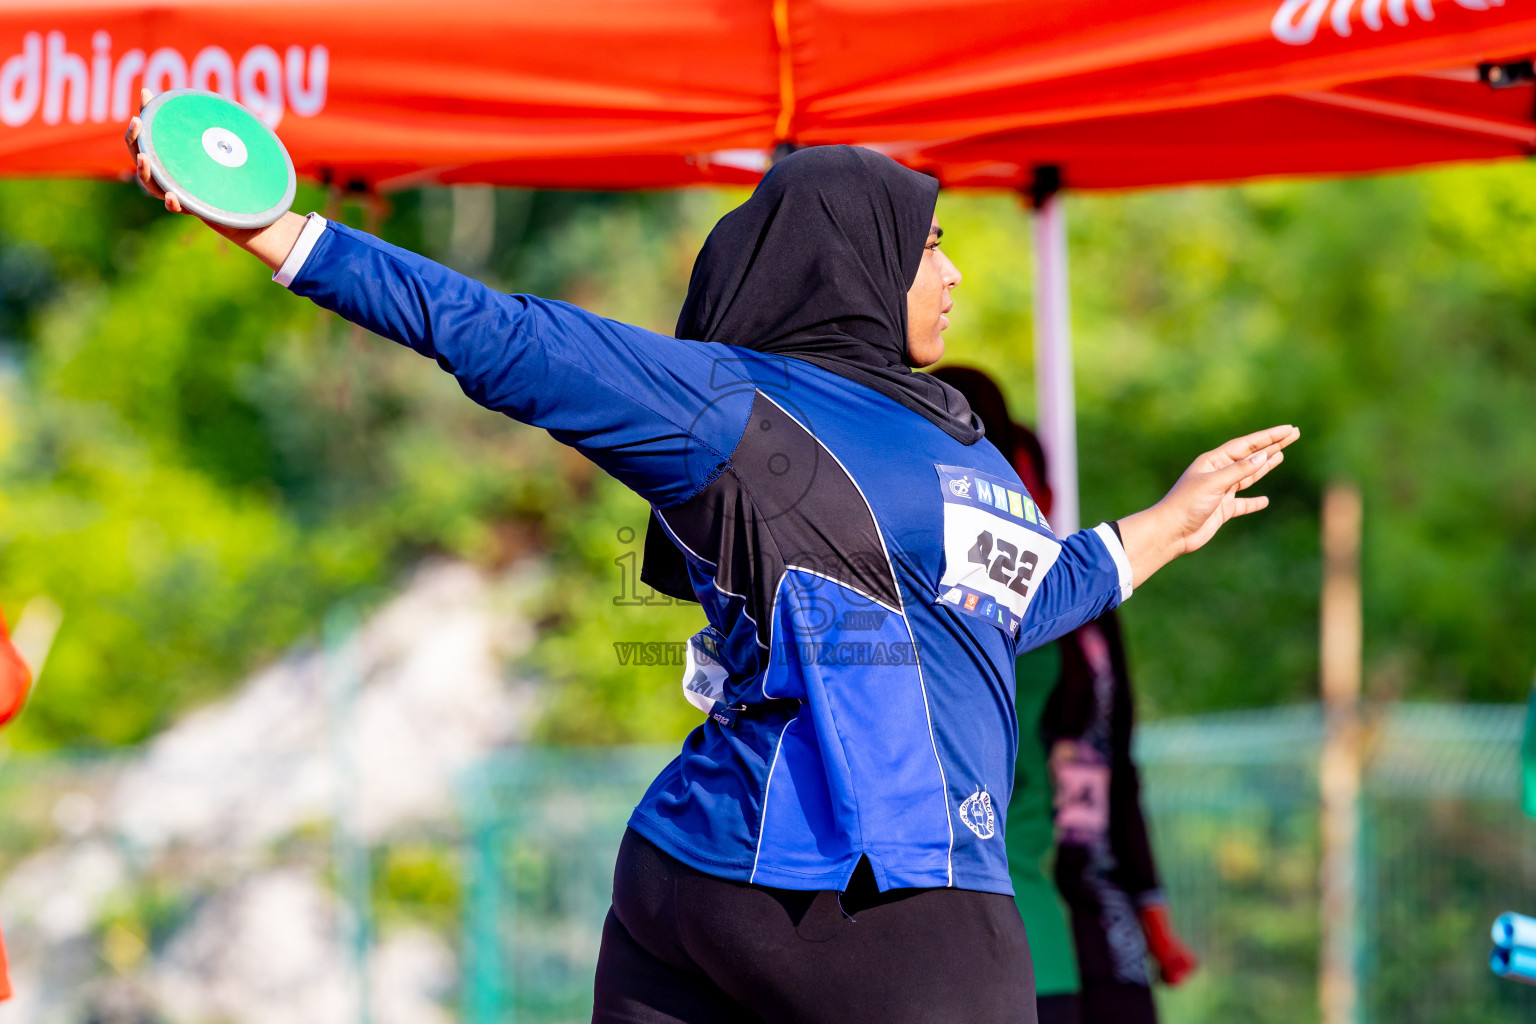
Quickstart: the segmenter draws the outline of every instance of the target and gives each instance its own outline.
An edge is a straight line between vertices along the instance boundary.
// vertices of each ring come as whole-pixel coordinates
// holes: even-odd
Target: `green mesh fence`
[[[1357,851],[1359,1011],[1361,1024],[1472,1024],[1476,1022],[1536,1020],[1536,990],[1494,978],[1487,968],[1490,923],[1504,909],[1536,910],[1536,826],[1520,812],[1519,750],[1525,712],[1521,706],[1398,705],[1367,718],[1360,843]],[[1168,1021],[1316,1021],[1318,820],[1315,770],[1323,734],[1316,708],[1295,708],[1155,724],[1144,729],[1139,744],[1146,796],[1175,917],[1205,958],[1207,968],[1183,988],[1159,994]]]
[[[1179,989],[1159,992],[1164,1020],[1197,1022],[1244,1020],[1252,1024],[1315,1020],[1319,928],[1317,916],[1318,804],[1315,768],[1322,722],[1315,708],[1289,709],[1215,716],[1147,725],[1138,732],[1137,755],[1142,767],[1144,801],[1171,910],[1182,934],[1203,959],[1203,969]]]
[[[1468,1024],[1536,1020],[1536,989],[1494,978],[1488,968],[1491,920],[1504,910],[1536,911],[1536,823],[1520,812],[1520,744],[1524,718],[1523,708],[1400,706],[1375,732],[1362,810],[1361,879],[1363,1019],[1374,1024]]]
[[[466,1024],[539,1024],[584,1021],[590,1018],[592,978],[604,919],[609,906],[614,859],[630,813],[652,779],[677,751],[669,747],[604,749],[587,751],[521,750],[484,764],[467,779],[465,786],[469,892],[466,902],[465,981],[462,1004]]]
[[[1536,829],[1519,811],[1519,749],[1524,707],[1399,705],[1370,719],[1359,856],[1361,1024],[1458,1024],[1536,1020],[1536,990],[1493,978],[1487,967],[1489,924],[1504,909],[1536,910]],[[1154,838],[1175,921],[1204,959],[1204,969],[1184,986],[1159,993],[1164,1020],[1174,1024],[1315,1022],[1319,927],[1317,910],[1318,808],[1316,772],[1322,729],[1316,707],[1299,707],[1152,723],[1141,728],[1137,747]],[[644,749],[594,752],[517,752],[481,767],[467,785],[469,889],[466,905],[464,1020],[469,1024],[585,1021],[589,1013],[591,974],[608,901],[612,861],[629,810],[672,750]]]
[[[403,926],[434,929],[458,958],[460,983],[440,999],[465,1024],[581,1022],[589,1016],[592,972],[609,899],[613,858],[629,812],[674,749],[638,748],[568,751],[524,748],[479,765],[464,778],[458,822],[351,851],[346,829],[323,817],[262,851],[250,871],[281,865],[309,871],[339,899],[332,941],[341,949],[360,934],[367,960]],[[1360,1024],[1470,1024],[1536,1020],[1536,990],[1494,978],[1487,968],[1490,923],[1502,910],[1536,911],[1536,824],[1519,812],[1521,707],[1399,705],[1369,719],[1358,853]],[[1151,723],[1137,737],[1146,802],[1174,919],[1204,961],[1204,969],[1181,989],[1159,992],[1164,1020],[1174,1024],[1304,1022],[1316,1021],[1318,811],[1316,771],[1322,729],[1317,708],[1301,707]],[[104,813],[128,756],[109,758],[8,758],[0,772],[0,872],[14,885],[38,859],[85,851],[113,852],[123,873],[77,939],[53,945],[39,924],[12,916],[4,924],[18,958],[44,968],[30,983],[52,983],[55,1012],[33,1016],[39,1022],[103,1019],[91,994],[127,980],[144,987],[182,927],[206,904],[247,880],[246,874],[187,870],[186,855],[173,850],[147,859],[106,816],[71,840],[73,807],[88,795]],[[366,869],[349,885],[345,865],[354,862]],[[367,1007],[333,1019],[363,1021]],[[162,1019],[149,1001],[141,1019]]]

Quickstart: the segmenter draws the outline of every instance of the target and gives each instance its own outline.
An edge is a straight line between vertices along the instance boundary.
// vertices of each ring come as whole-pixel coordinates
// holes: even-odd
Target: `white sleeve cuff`
[[[295,244],[281,266],[273,276],[275,282],[286,288],[290,286],[306,262],[313,248],[321,236],[327,225],[326,219],[317,213],[312,212],[307,216],[305,224]]]
[[[1114,562],[1118,572],[1122,602],[1129,598],[1133,591],[1133,574],[1123,544],[1113,528],[1107,523],[1102,523],[1092,530],[1105,546]]]

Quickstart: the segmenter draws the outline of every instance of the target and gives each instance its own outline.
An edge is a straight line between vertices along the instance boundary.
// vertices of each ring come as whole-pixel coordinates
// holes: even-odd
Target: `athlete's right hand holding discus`
[[[274,271],[278,269],[298,239],[305,222],[305,217],[289,211],[271,225],[257,229],[242,229],[230,227],[203,220],[207,226],[259,258]],[[167,193],[153,179],[147,158],[139,151],[137,143],[142,130],[141,117],[133,116],[125,132],[125,142],[134,161],[135,173],[142,188],[152,196],[162,201],[168,213],[186,213],[176,193]],[[141,110],[154,96],[149,89],[141,89]]]

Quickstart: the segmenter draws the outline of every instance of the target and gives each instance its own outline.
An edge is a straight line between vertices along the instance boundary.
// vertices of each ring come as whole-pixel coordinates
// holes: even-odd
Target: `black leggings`
[[[1094,982],[1085,980],[1081,994],[1082,1023],[1111,1022],[1115,1024],[1158,1024],[1155,1002],[1152,991],[1148,986],[1113,982]]]
[[[879,893],[867,864],[862,862],[846,893],[784,890],[719,879],[683,865],[634,832],[627,831],[617,861],[612,908],[605,923],[596,976],[593,1024],[860,1024],[1036,1024],[1033,975],[1024,926],[1011,896],[954,889],[904,889]]]

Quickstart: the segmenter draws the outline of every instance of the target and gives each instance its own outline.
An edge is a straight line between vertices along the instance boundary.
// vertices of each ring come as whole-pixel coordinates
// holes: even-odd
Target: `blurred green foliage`
[[[696,606],[624,603],[644,532],[645,505],[547,437],[471,405],[431,363],[341,323],[270,284],[265,269],[188,220],[165,216],[128,186],[74,182],[0,182],[0,605],[11,615],[34,594],[53,596],[66,617],[36,698],[9,741],[26,747],[134,742],[295,642],[314,639],[322,612],[339,598],[390,582],[425,554],[448,553],[493,568],[539,554],[552,570],[529,611],[543,627],[531,663],[552,682],[541,737],[578,743],[676,737],[698,720],[677,692],[677,667],[621,665],[614,641],[682,640],[702,623]],[[1315,692],[1318,495],[1332,477],[1356,479],[1365,491],[1366,668],[1372,695],[1508,700],[1523,696],[1536,660],[1536,170],[1513,164],[1380,179],[1069,199],[1085,522],[1120,515],[1154,501],[1196,453],[1240,432],[1279,421],[1301,424],[1305,438],[1265,487],[1275,504],[1149,583],[1124,612],[1144,709],[1150,715],[1301,700]],[[387,210],[343,204],[340,215],[501,286],[573,300],[605,314],[669,332],[698,244],[739,192],[628,195],[430,190],[391,197]],[[1028,216],[1013,196],[943,196],[944,244],[965,274],[950,336],[950,360],[993,368],[1021,419],[1033,411]],[[465,242],[465,224],[491,226],[480,247]],[[321,208],[327,198],[309,192],[298,208]]]
[[[412,923],[432,927],[444,934],[451,934],[459,927],[462,911],[462,886],[459,866],[453,854],[439,845],[426,842],[397,844],[372,851],[372,907],[386,928],[402,923]]]
[[[191,906],[188,894],[179,888],[174,877],[150,876],[131,885],[121,887],[109,898],[95,926],[102,958],[114,970],[128,974],[153,952],[158,951],[184,921]]]
[[[1536,174],[1528,164],[1506,164],[1371,180],[1204,189],[1072,200],[1070,215],[1084,521],[1090,524],[1154,501],[1197,452],[1256,426],[1300,424],[1304,438],[1261,487],[1274,501],[1267,513],[1227,528],[1205,551],[1171,565],[1125,607],[1130,652],[1146,712],[1163,714],[1301,700],[1316,693],[1316,616],[1320,572],[1317,509],[1326,481],[1351,478],[1364,490],[1365,673],[1372,697],[1522,700],[1536,665],[1536,221]],[[1017,413],[1027,417],[1033,407],[1025,261],[1003,258],[1025,238],[1024,216],[999,200],[945,202],[946,246],[970,276],[956,295],[981,306],[974,314],[958,309],[950,349],[961,361],[1013,369],[1006,382]]]

